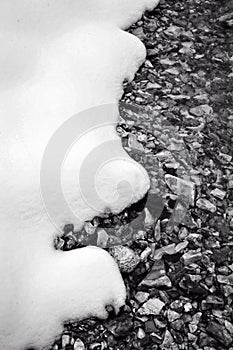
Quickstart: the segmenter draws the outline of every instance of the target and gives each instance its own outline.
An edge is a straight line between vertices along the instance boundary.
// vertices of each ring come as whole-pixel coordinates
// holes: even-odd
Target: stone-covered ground
[[[53,349],[76,350],[92,349],[127,350],[178,350],[220,350],[233,349],[233,157],[233,0],[161,0],[160,5],[152,12],[145,14],[142,19],[128,30],[145,42],[148,58],[131,83],[125,83],[125,93],[121,101],[139,106],[130,108],[122,106],[121,118],[118,128],[124,146],[131,156],[145,166],[151,178],[151,188],[146,198],[117,216],[107,213],[105,218],[96,218],[85,226],[82,232],[73,232],[72,224],[65,228],[64,236],[56,242],[56,247],[65,250],[72,249],[90,243],[106,248],[115,244],[119,245],[108,249],[119,263],[128,292],[127,304],[116,317],[109,307],[110,318],[106,321],[91,319],[81,322],[67,323],[62,337],[56,341]]]

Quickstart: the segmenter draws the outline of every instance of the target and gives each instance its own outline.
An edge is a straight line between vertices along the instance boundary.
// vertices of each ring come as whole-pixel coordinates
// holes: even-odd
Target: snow
[[[62,330],[62,322],[68,319],[85,318],[91,316],[106,317],[105,305],[113,304],[117,311],[125,299],[125,287],[117,266],[109,254],[100,248],[89,247],[69,252],[58,252],[53,249],[53,238],[56,230],[72,220],[77,228],[81,227],[84,221],[102,213],[106,207],[117,213],[143,196],[149,187],[147,172],[124,153],[115,131],[118,112],[116,103],[122,94],[122,83],[124,79],[131,79],[145,57],[145,48],[138,39],[122,30],[138,19],[146,9],[151,9],[157,4],[157,0],[40,0],[3,0],[0,4],[1,49],[3,53],[0,57],[0,195],[1,201],[0,220],[1,224],[0,243],[0,346],[7,350],[19,350],[27,346],[47,346]],[[62,200],[55,193],[59,171],[61,187],[67,204],[67,211]],[[60,168],[54,165],[64,150],[64,146],[67,153]],[[70,122],[72,115],[76,129]],[[61,132],[62,137],[56,139],[57,133]]]

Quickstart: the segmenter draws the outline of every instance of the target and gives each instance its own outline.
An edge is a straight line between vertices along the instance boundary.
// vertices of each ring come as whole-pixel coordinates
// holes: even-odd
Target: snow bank
[[[115,132],[115,123],[117,119],[117,109],[115,105],[122,93],[122,83],[124,79],[131,79],[145,57],[145,48],[137,38],[121,30],[140,18],[142,12],[155,6],[158,0],[21,0],[3,0],[0,4],[1,47],[3,54],[0,58],[0,184],[1,209],[0,214],[1,231],[0,236],[0,347],[6,350],[19,350],[27,346],[37,346],[41,348],[52,342],[62,329],[62,322],[67,319],[84,318],[89,316],[106,317],[105,305],[112,304],[117,310],[125,301],[125,288],[117,266],[109,254],[98,248],[90,247],[64,253],[54,251],[52,244],[55,230],[71,219],[63,213],[61,203],[56,202],[56,195],[51,193],[53,207],[45,208],[41,197],[40,178],[41,163],[50,139],[59,128],[75,114],[81,128],[84,124],[83,109],[90,109],[100,120],[104,113],[109,124],[99,124],[93,129],[88,128],[81,138],[71,146],[62,166],[61,181],[65,197],[74,215],[77,229],[86,220],[103,211],[107,205],[115,213],[141,198],[148,189],[149,181],[145,170],[130,159],[122,149],[120,141]],[[90,154],[104,143],[106,152],[100,151],[91,166],[99,171],[89,176],[95,177],[96,193],[92,196],[92,191],[83,191],[76,179]],[[50,222],[50,210],[56,211],[56,222]],[[111,161],[104,163],[101,153],[107,153]],[[95,107],[106,103],[103,111]],[[85,119],[91,117],[87,112]],[[120,188],[116,190],[120,180]]]

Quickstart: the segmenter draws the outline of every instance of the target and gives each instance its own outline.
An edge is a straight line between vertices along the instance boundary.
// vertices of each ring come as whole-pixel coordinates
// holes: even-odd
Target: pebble
[[[211,194],[212,195],[217,198],[221,200],[222,200],[224,199],[226,195],[226,191],[221,190],[217,188],[216,188],[210,192]]]
[[[189,250],[187,253],[183,254],[182,258],[184,262],[185,265],[187,266],[199,261],[202,257],[202,253],[201,252],[197,252],[194,250]]]
[[[65,348],[67,344],[68,346],[70,343],[70,336],[67,334],[63,334],[62,337],[62,348]]]
[[[97,246],[101,248],[106,248],[108,243],[109,237],[108,233],[103,229],[101,227],[99,230],[98,228],[97,235]]]
[[[179,349],[177,344],[175,343],[173,338],[171,334],[168,330],[166,330],[164,338],[162,343],[160,347],[161,349],[162,350],[177,350]]]
[[[199,198],[196,202],[197,207],[201,209],[206,210],[213,213],[216,212],[216,208],[217,209],[215,205],[208,200],[204,198]]]
[[[125,273],[129,273],[133,271],[139,263],[140,262],[140,258],[138,254],[131,249],[125,246],[122,246],[118,245],[120,246],[115,246],[109,249],[109,253],[113,256],[118,265],[120,270]]]
[[[169,322],[171,322],[169,323],[173,322],[181,317],[181,314],[180,314],[173,310],[169,309],[166,314]]]
[[[140,291],[136,293],[135,298],[140,304],[141,304],[147,301],[149,297],[150,294],[146,292],[142,292]]]
[[[82,340],[78,338],[79,339],[75,339],[77,340],[75,341],[73,349],[76,350],[85,350],[85,346]]]
[[[138,312],[141,316],[148,315],[159,315],[161,311],[165,304],[164,302],[163,302],[159,299],[155,297],[150,299],[142,305],[142,306],[138,311]]]

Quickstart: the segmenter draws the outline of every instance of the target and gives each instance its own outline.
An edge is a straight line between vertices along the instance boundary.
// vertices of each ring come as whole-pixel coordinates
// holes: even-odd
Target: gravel
[[[147,169],[151,180],[151,188],[146,198],[117,216],[107,213],[103,218],[95,218],[80,232],[74,232],[72,224],[65,227],[63,237],[56,239],[55,248],[64,250],[75,249],[88,244],[98,244],[112,251],[117,250],[127,251],[129,256],[119,253],[114,255],[119,264],[127,288],[128,296],[126,305],[116,317],[111,311],[108,321],[90,319],[79,322],[65,322],[63,336],[55,342],[54,349],[163,350],[233,350],[233,201],[233,166],[232,162],[233,120],[233,32],[233,1],[204,0],[161,0],[160,6],[146,15],[128,30],[140,38],[147,47],[147,58],[132,82],[124,84],[125,92],[121,101],[138,105],[136,112],[122,108],[120,121],[117,129],[127,152]]]

